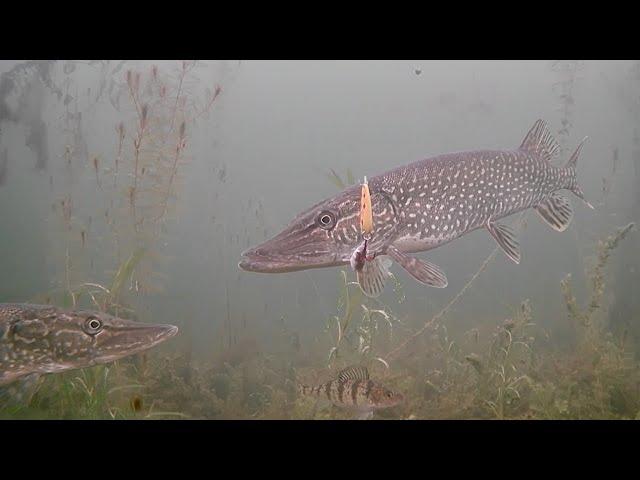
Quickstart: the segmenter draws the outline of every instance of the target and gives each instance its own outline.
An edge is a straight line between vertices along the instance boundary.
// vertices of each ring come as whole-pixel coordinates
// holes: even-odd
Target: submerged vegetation
[[[605,235],[594,229],[592,240],[600,236],[585,264],[554,280],[551,290],[561,308],[554,313],[528,294],[511,297],[504,316],[472,316],[473,327],[459,320],[467,300],[489,283],[486,279],[500,248],[496,247],[456,288],[445,291],[442,304],[412,299],[398,277],[393,276],[383,297],[366,298],[348,267],[328,272],[331,301],[304,285],[294,292],[288,284],[262,305],[232,264],[241,250],[266,237],[274,223],[269,221],[258,188],[231,183],[238,171],[224,160],[206,161],[208,203],[198,215],[209,244],[194,257],[215,257],[215,288],[194,273],[191,284],[178,294],[167,287],[175,260],[167,247],[180,226],[181,201],[189,189],[184,180],[196,156],[197,128],[215,114],[227,91],[202,73],[198,61],[159,65],[101,61],[77,62],[24,62],[0,77],[0,121],[25,125],[25,144],[34,154],[38,173],[45,175],[49,198],[45,237],[50,289],[26,301],[92,309],[146,321],[180,295],[187,297],[175,311],[160,312],[182,329],[176,341],[152,351],[106,365],[45,376],[27,403],[3,405],[0,387],[0,418],[105,419],[351,419],[353,412],[297,395],[297,384],[320,385],[349,365],[365,365],[374,378],[404,395],[405,404],[374,412],[375,419],[640,419],[640,359],[637,309],[622,304],[623,290],[638,303],[632,286],[623,285],[614,268],[637,273],[628,253],[638,244],[632,223]],[[568,145],[578,116],[576,107],[583,62],[553,62],[553,96],[558,102],[561,147]],[[603,179],[599,209],[613,209],[615,188],[624,180],[626,151],[613,145],[605,151],[614,158]],[[355,172],[347,167],[320,171],[319,177],[341,190],[359,182]],[[0,189],[14,179],[15,157],[0,143]],[[636,107],[631,170],[640,178],[640,129]],[[315,322],[316,330],[305,330],[285,307],[292,304]],[[616,226],[633,218],[640,202],[640,189],[635,190],[633,214],[616,217]],[[57,121],[44,123],[36,112],[53,111]],[[305,295],[323,301],[324,310],[318,313]],[[199,312],[211,325],[209,330],[192,320]],[[78,80],[81,72],[93,79],[89,88]],[[162,294],[169,299],[157,306],[153,304]],[[512,225],[524,226],[524,213]],[[53,101],[42,102],[49,92]],[[236,200],[235,211],[226,207]],[[614,323],[614,313],[624,320]]]
[[[160,245],[168,230],[179,192],[181,173],[189,157],[189,130],[197,121],[210,112],[221,91],[220,85],[207,90],[202,99],[195,88],[197,63],[184,61],[171,71],[161,69],[154,65],[143,71],[127,69],[110,78],[109,95],[120,119],[115,125],[111,152],[92,153],[85,136],[78,96],[72,97],[65,104],[65,127],[64,164],[51,181],[63,183],[63,197],[53,204],[53,212],[62,223],[52,251],[65,253],[52,261],[65,266],[60,286],[73,305],[77,304],[79,290],[88,293],[93,307],[104,310],[113,306],[116,312],[125,291],[133,295],[144,295],[162,290],[163,276],[155,266],[163,260]],[[100,258],[107,263],[101,267],[112,272],[111,289],[92,279],[99,270],[93,259],[96,251],[100,251]],[[94,182],[93,201],[88,205],[80,201],[86,194],[73,179],[78,174],[88,175]],[[104,91],[107,71],[103,64],[101,82]],[[74,70],[67,63],[64,70],[70,75]],[[66,78],[67,91],[73,82]]]
[[[624,332],[617,334],[610,330],[603,314],[608,304],[607,265],[616,247],[635,227],[630,223],[598,243],[596,260],[589,270],[589,296],[583,308],[573,294],[570,274],[561,282],[559,292],[563,297],[574,334],[575,348],[558,347],[549,332],[537,324],[535,308],[526,299],[485,335],[477,327],[457,335],[448,330],[445,309],[426,323],[429,327],[412,331],[405,322],[400,321],[387,304],[363,296],[356,282],[350,281],[348,272],[340,271],[340,291],[336,315],[327,320],[326,338],[303,347],[312,354],[310,361],[301,356],[300,339],[283,324],[281,348],[275,352],[262,352],[250,341],[231,342],[213,362],[192,359],[190,352],[145,355],[109,365],[49,376],[27,405],[2,409],[2,418],[41,418],[168,419],[175,418],[350,419],[351,412],[296,396],[297,383],[320,384],[349,364],[367,365],[376,377],[406,396],[405,404],[375,413],[375,419],[457,418],[514,419],[640,418],[640,363]],[[110,292],[117,292],[123,276],[136,260],[130,257],[114,280]],[[399,306],[405,298],[396,278],[395,299]],[[455,298],[461,296],[482,271],[483,267]]]

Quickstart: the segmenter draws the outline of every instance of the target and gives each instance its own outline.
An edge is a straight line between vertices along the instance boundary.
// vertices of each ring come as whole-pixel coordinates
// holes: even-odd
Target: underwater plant
[[[590,270],[590,297],[585,308],[580,307],[573,293],[570,274],[565,277],[561,283],[562,292],[570,321],[579,335],[579,342],[589,342],[593,336],[600,336],[602,327],[595,320],[595,315],[603,307],[603,298],[606,286],[605,268],[613,251],[617,248],[619,244],[635,227],[632,222],[625,226],[620,228],[613,234],[598,242],[596,263]]]
[[[63,197],[53,204],[53,213],[61,218],[63,225],[52,243],[65,246],[50,249],[64,254],[50,260],[55,265],[64,265],[64,277],[59,283],[70,298],[72,306],[77,303],[76,290],[86,291],[92,298],[93,305],[104,309],[122,304],[126,294],[148,294],[161,289],[163,276],[156,267],[163,260],[160,245],[167,232],[179,194],[181,174],[189,158],[189,128],[210,112],[222,89],[217,85],[201,98],[199,92],[198,63],[184,61],[173,70],[153,65],[143,71],[124,69],[126,63],[90,62],[90,67],[99,69],[98,86],[93,95],[89,86],[86,99],[79,95],[77,83],[73,93],[74,75],[80,70],[83,62],[67,62],[64,66],[65,80],[62,86],[68,91],[65,97],[64,132],[67,139],[64,146],[63,163],[54,174],[55,188]],[[114,154],[89,154],[90,148],[83,132],[90,119],[85,118],[87,109],[108,108],[113,106],[122,120],[116,122]],[[90,171],[96,190],[92,202],[76,202],[77,198],[85,198]],[[111,285],[99,279],[111,270]],[[101,101],[106,95],[113,101],[109,105]],[[93,254],[100,250],[99,266]],[[79,176],[84,182],[76,181]]]
[[[553,87],[559,97],[560,103],[559,107],[561,118],[560,117],[561,127],[558,133],[561,155],[564,155],[572,124],[575,105],[575,88],[578,77],[578,73],[583,67],[583,63],[579,61],[555,61],[551,62],[551,69],[559,78]]]
[[[43,118],[45,93],[47,90],[57,95],[59,101],[62,96],[62,91],[55,81],[54,68],[54,61],[44,60],[33,60],[19,63],[9,70],[0,75],[0,124],[7,122],[22,124],[29,128],[24,143],[36,154],[36,169],[41,170],[46,169],[49,163],[48,148],[48,128]]]

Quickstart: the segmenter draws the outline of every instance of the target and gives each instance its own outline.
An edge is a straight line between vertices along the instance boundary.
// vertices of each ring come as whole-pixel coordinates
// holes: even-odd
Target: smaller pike
[[[53,306],[24,304],[0,304],[0,387],[17,381],[19,388],[37,384],[41,375],[88,367],[108,363],[144,351],[174,336],[179,329],[171,325],[149,324],[123,319],[99,312],[61,309]]]
[[[367,367],[355,366],[340,371],[337,378],[326,383],[315,387],[303,385],[298,386],[299,394],[328,400],[337,407],[353,409],[357,414],[357,418],[370,418],[374,410],[393,407],[403,402],[404,398],[402,394],[393,391],[370,379]]]

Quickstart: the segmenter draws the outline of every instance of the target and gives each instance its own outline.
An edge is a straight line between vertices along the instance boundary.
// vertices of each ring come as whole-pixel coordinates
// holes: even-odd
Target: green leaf
[[[114,299],[117,298],[119,292],[125,283],[132,275],[135,268],[142,258],[147,249],[144,248],[139,248],[131,254],[129,258],[120,265],[116,274],[114,277],[110,290]]]
[[[345,183],[339,175],[332,169],[330,169],[330,173],[325,174],[329,180],[330,181],[340,189],[342,189],[346,188],[346,184]]]

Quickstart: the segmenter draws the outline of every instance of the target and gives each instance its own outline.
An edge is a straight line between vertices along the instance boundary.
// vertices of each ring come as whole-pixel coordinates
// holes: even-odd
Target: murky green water
[[[640,413],[640,307],[634,286],[638,280],[638,232],[618,230],[640,218],[640,62],[505,61],[285,62],[268,61],[136,62],[104,61],[0,62],[0,85],[0,302],[26,302],[100,310],[145,322],[176,324],[180,334],[145,353],[104,365],[45,376],[29,401],[0,407],[1,418],[117,418],[298,419],[353,418],[353,412],[298,395],[298,384],[321,385],[349,365],[366,365],[372,378],[405,396],[401,405],[375,411],[373,419],[490,418],[637,418]],[[505,257],[487,231],[476,231],[440,248],[417,255],[442,267],[450,283],[445,290],[423,287],[394,265],[394,279],[378,299],[363,297],[348,266],[280,274],[249,273],[237,268],[241,252],[279,232],[297,213],[340,191],[342,186],[422,158],[462,150],[517,148],[536,118],[545,118],[562,149],[554,164],[564,164],[579,141],[589,135],[578,166],[578,180],[595,211],[571,197],[575,217],[565,233],[553,232],[531,209],[519,235],[523,260],[517,266]]]

